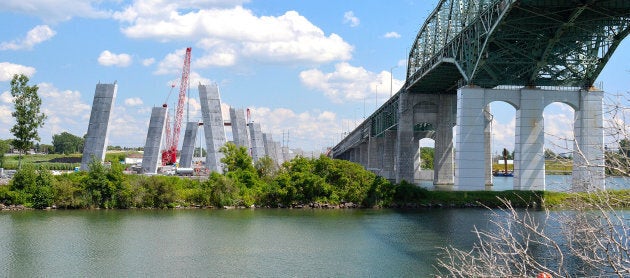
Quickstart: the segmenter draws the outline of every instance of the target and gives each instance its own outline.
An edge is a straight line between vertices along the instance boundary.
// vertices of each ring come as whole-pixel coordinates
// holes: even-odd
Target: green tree
[[[86,188],[87,193],[91,196],[91,205],[103,208],[107,208],[111,199],[112,201],[113,189],[107,175],[109,171],[98,159],[92,158],[92,159],[88,166],[89,169],[88,174],[84,183]]]
[[[13,98],[14,106],[14,111],[11,115],[15,118],[16,123],[10,130],[15,137],[12,145],[19,150],[18,169],[21,169],[21,161],[22,153],[26,153],[33,145],[33,140],[40,141],[38,129],[43,126],[46,115],[40,111],[42,101],[37,93],[38,89],[37,85],[33,86],[27,86],[29,78],[22,74],[19,75],[15,74],[11,82],[11,94]]]
[[[0,140],[0,168],[4,168],[4,164],[5,154],[9,151],[10,145],[10,140]]]
[[[205,148],[196,147],[194,151],[194,154],[192,154],[196,157],[204,157],[208,154],[207,153]]]
[[[82,137],[76,136],[67,132],[61,132],[63,133],[53,135],[52,140],[52,145],[53,143],[55,153],[62,154],[68,154],[77,153],[81,152],[83,148],[84,140]]]
[[[32,196],[33,208],[44,209],[42,208],[50,207],[53,203],[54,198],[53,191],[53,177],[49,170],[45,169],[40,169],[36,178],[34,191]]]
[[[276,174],[277,170],[278,170],[276,165],[270,157],[266,156],[262,158],[261,158],[256,162],[254,166],[256,169],[260,178],[267,182],[268,182],[272,181]]]
[[[626,138],[619,140],[619,153],[624,156],[626,157],[630,157],[630,140]]]
[[[256,171],[253,165],[252,159],[249,155],[245,147],[237,147],[234,143],[228,142],[218,150],[225,155],[220,161],[225,165],[225,172],[230,172],[238,170],[250,171],[255,173]]]
[[[427,147],[423,147],[420,149],[421,163],[421,169],[434,169],[434,148]]]

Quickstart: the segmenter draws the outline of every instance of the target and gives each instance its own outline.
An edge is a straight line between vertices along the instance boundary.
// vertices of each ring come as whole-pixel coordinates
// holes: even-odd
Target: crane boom
[[[178,102],[175,117],[173,133],[172,142],[171,148],[177,149],[182,123],[184,109],[184,105],[186,100],[186,92],[188,91],[189,83],[190,64],[191,56],[191,47],[187,47],[182,72]]]
[[[189,87],[190,62],[191,58],[191,46],[186,49],[183,67],[177,106],[175,113],[175,119],[174,119],[172,132],[171,134],[170,123],[167,122],[167,126],[166,131],[167,135],[166,149],[162,153],[162,161],[163,165],[172,165],[176,163],[177,153],[177,148],[181,129],[184,109],[184,104],[186,100],[186,93]],[[167,107],[165,103],[163,107]]]

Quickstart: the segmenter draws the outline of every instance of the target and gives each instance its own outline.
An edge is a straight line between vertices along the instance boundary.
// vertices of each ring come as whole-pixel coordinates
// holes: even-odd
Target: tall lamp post
[[[393,93],[393,69],[398,67],[399,66],[395,66],[390,68],[390,98],[392,97]]]

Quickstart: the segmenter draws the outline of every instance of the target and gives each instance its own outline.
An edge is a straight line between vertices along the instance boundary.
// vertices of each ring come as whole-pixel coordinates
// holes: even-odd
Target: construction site
[[[153,107],[150,116],[142,160],[133,168],[135,173],[148,175],[157,174],[190,176],[194,175],[206,175],[211,172],[223,172],[221,160],[223,156],[219,149],[227,143],[226,128],[231,128],[232,142],[238,147],[246,147],[254,163],[264,157],[270,157],[277,166],[292,158],[295,152],[277,141],[274,141],[271,133],[263,133],[260,124],[252,121],[249,109],[229,107],[229,119],[223,119],[219,89],[216,84],[198,84],[199,100],[201,107],[201,121],[189,121],[187,116],[181,149],[179,144],[182,131],[185,106],[188,97],[191,54],[192,49],[187,47],[184,58],[177,102],[173,114],[166,103],[157,107]],[[109,133],[109,125],[118,87],[118,83],[108,84],[98,83],[96,87],[81,163],[81,170],[87,170],[90,162],[94,159],[104,161]],[[194,157],[196,147],[200,150],[205,148],[205,157]],[[199,131],[203,127],[203,138],[199,138]]]

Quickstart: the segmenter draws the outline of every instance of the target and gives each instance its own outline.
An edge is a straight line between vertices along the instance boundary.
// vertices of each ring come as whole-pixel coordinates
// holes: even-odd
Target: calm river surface
[[[487,230],[490,214],[487,209],[379,210],[244,209],[236,210],[116,210],[34,211],[0,212],[0,277],[259,277],[425,277],[434,272],[433,266],[439,247],[451,245],[468,250],[475,240],[471,232],[474,225]],[[548,189],[561,191],[568,176],[548,177]],[[495,183],[493,190],[511,189],[511,180],[505,179]],[[623,180],[608,180],[608,187],[629,188]],[[534,212],[542,217],[544,212]]]
[[[470,232],[475,224],[483,228],[489,216],[485,209],[444,209],[401,211],[385,209],[379,210],[335,210],[243,209],[239,210],[102,210],[1,212],[0,217],[0,276],[7,277],[185,277],[423,277],[433,272],[437,247],[449,244],[468,246],[474,240]]]

